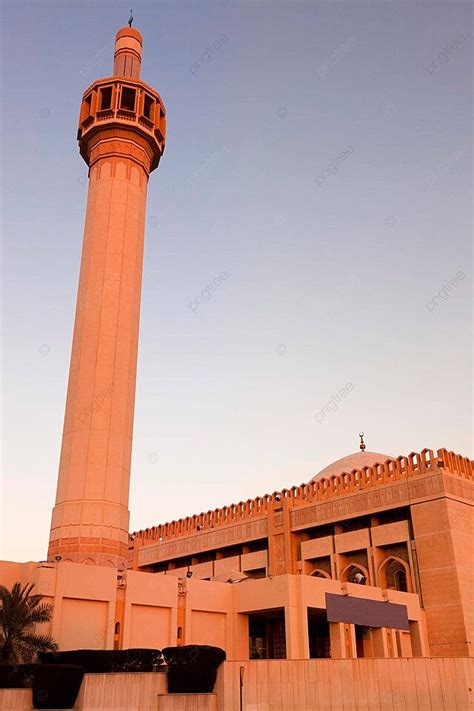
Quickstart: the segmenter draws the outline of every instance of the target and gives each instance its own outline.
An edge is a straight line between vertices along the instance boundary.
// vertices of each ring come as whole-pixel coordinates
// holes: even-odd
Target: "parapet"
[[[241,502],[135,532],[130,535],[131,543],[145,545],[157,541],[170,540],[226,525],[262,517],[266,512],[284,499],[291,500],[293,507],[318,502],[322,502],[366,489],[383,486],[393,482],[437,471],[441,469],[455,476],[470,480],[474,479],[474,463],[468,458],[445,449],[438,450],[436,456],[431,449],[424,449],[419,453],[412,452],[407,456],[400,456],[381,463],[322,479],[261,496]]]

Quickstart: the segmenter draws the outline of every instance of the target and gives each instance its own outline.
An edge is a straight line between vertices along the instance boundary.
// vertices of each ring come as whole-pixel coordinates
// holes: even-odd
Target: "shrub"
[[[70,709],[74,707],[81,685],[84,674],[84,669],[78,665],[55,664],[48,664],[46,665],[38,665],[35,670],[33,681],[33,705],[35,709]]]
[[[212,693],[216,680],[218,667],[226,658],[226,652],[218,647],[203,645],[186,645],[178,647],[168,647],[163,650],[163,655],[168,667],[168,693]]]
[[[161,650],[152,649],[101,650],[100,650],[72,650],[55,653],[44,653],[39,655],[42,664],[73,664],[83,666],[86,673],[136,672],[153,672],[163,663]]]
[[[14,665],[7,664],[3,665],[0,665],[0,688],[31,688],[33,681],[33,674],[37,665],[33,664],[24,664]]]
[[[151,672],[155,671],[160,667],[164,667],[162,652],[157,649],[127,649],[125,650],[117,650],[117,656],[112,658],[114,666],[113,671],[132,672]]]

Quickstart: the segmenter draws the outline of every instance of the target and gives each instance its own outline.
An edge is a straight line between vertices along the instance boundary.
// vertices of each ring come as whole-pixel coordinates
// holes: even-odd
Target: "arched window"
[[[310,576],[315,577],[327,579],[331,579],[330,575],[327,571],[317,568],[312,571],[311,570]]]
[[[397,590],[403,592],[411,592],[412,590],[410,574],[409,568],[406,562],[393,556],[391,556],[384,561],[379,568],[380,584],[384,588]]]
[[[395,589],[399,591],[407,592],[407,578],[405,570],[403,568],[399,568],[394,574]]]
[[[364,567],[357,564],[350,564],[341,571],[340,577],[341,581],[365,585],[370,584],[369,581],[368,571]]]

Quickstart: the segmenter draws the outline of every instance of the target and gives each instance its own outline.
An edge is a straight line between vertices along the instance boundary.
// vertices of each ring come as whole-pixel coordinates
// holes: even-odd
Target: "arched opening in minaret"
[[[143,115],[147,118],[151,120],[153,120],[152,112],[153,108],[154,101],[153,100],[149,95],[145,94],[144,99]]]
[[[111,108],[112,100],[112,87],[108,86],[100,89],[100,95],[101,99],[100,110],[107,110]]]
[[[135,89],[123,86],[121,94],[121,101],[120,108],[128,111],[135,112],[135,103],[136,93]]]

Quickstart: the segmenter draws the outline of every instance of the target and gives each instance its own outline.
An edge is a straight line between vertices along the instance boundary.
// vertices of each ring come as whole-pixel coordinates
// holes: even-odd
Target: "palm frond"
[[[27,583],[23,585],[16,581],[11,590],[0,584],[0,661],[8,663],[28,662],[33,660],[38,651],[53,651],[58,648],[51,635],[35,634],[35,625],[46,623],[51,620],[53,611],[52,605],[43,602],[43,596],[39,594],[32,594],[34,583]]]
[[[54,639],[51,635],[35,634],[27,634],[22,636],[20,644],[26,645],[37,652],[40,651],[57,651],[58,647]]]

